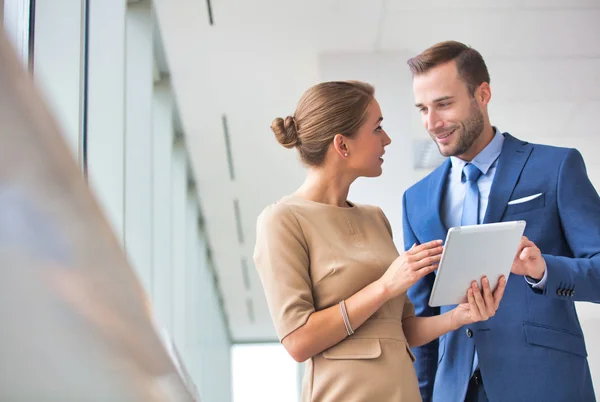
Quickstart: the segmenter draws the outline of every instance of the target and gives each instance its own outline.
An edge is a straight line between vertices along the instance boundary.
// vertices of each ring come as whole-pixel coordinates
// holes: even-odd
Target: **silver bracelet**
[[[347,312],[345,302],[345,300],[343,300],[338,304],[340,304],[340,308],[341,310],[342,316],[347,332],[348,336],[350,336],[355,333],[354,332],[351,326]]]

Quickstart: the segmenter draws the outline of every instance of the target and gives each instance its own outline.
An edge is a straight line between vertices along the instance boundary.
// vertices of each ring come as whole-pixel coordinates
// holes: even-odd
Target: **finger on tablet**
[[[496,308],[495,302],[492,291],[491,291],[489,282],[488,278],[484,276],[481,281],[483,289],[483,296],[485,303],[485,307],[487,311],[488,316],[492,316],[495,314]]]
[[[494,296],[495,308],[498,309],[499,305],[504,293],[506,286],[506,279],[504,275],[502,275],[499,279],[498,284],[495,290],[494,291]]]
[[[410,254],[417,254],[423,251],[424,250],[440,246],[443,242],[442,240],[435,240],[428,242],[424,243],[412,248],[407,252]]]
[[[476,281],[474,281],[472,286],[473,294],[474,292],[474,297],[479,313],[482,318],[487,318],[487,312],[481,289],[478,285]]]
[[[415,254],[411,257],[415,260],[421,260],[431,256],[441,255],[443,251],[443,246],[436,246],[438,247],[429,248]]]
[[[473,321],[478,321],[480,320],[479,311],[474,297],[474,293],[471,287],[467,290],[467,299],[470,306],[470,310],[472,317]]]

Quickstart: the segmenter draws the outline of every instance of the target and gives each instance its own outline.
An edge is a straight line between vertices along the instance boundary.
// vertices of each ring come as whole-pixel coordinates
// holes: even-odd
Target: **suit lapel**
[[[442,221],[440,213],[442,206],[442,200],[445,189],[446,191],[447,178],[451,165],[449,157],[444,163],[434,171],[430,177],[428,193],[428,210],[431,212],[426,215],[430,217],[430,221],[427,223],[432,235],[432,239],[445,239],[448,229]]]
[[[506,132],[505,139],[498,163],[494,178],[490,191],[487,210],[484,219],[484,223],[490,223],[499,222],[501,219],[527,160],[532,150],[532,146],[513,137]]]

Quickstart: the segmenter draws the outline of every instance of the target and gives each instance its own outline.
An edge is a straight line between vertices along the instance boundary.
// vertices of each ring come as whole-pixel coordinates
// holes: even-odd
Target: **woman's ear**
[[[344,158],[346,158],[347,157],[349,152],[347,142],[345,137],[341,134],[336,134],[333,140],[333,144],[334,148],[339,155]]]

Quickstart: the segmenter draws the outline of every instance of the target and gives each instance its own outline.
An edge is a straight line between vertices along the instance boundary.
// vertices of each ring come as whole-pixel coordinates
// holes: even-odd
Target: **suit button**
[[[557,289],[557,295],[562,296],[562,294],[563,290],[561,289]]]
[[[570,290],[569,292],[569,296],[572,297],[574,296],[575,292],[574,290]]]
[[[467,337],[471,338],[473,335],[472,330],[469,328],[467,328],[465,332],[466,332]]]

